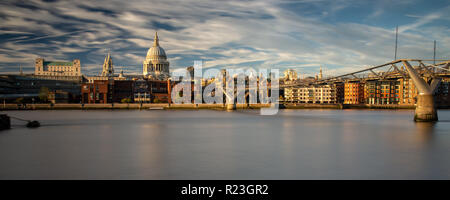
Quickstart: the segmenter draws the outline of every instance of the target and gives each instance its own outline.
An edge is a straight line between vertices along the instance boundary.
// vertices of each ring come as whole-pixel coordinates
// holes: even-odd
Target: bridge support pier
[[[419,122],[429,122],[438,121],[437,111],[436,108],[433,95],[427,94],[419,94],[417,97],[417,105],[415,110],[414,121]]]
[[[421,78],[413,67],[409,63],[408,61],[404,60],[402,61],[419,93],[417,97],[416,107],[415,112],[414,121],[421,122],[432,122],[438,120],[437,112],[434,100],[434,92],[440,80],[435,78],[430,85]]]

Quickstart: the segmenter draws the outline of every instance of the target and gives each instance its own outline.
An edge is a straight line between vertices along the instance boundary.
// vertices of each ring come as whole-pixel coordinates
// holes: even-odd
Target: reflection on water
[[[418,140],[422,141],[423,144],[425,144],[429,143],[432,139],[434,131],[434,127],[436,126],[436,122],[417,122],[419,123],[414,123],[414,124],[416,128],[415,134],[417,135]]]
[[[131,110],[127,111],[13,111],[7,113],[13,116],[40,120],[42,127],[35,129],[28,129],[19,121],[13,121],[13,129],[0,132],[0,179],[446,179],[450,178],[450,111],[444,110],[439,111],[440,121],[435,123],[416,123],[412,121],[413,111],[355,110],[283,110],[274,116],[260,116],[258,111],[249,110],[245,111],[227,112],[207,110],[193,111],[164,111],[160,110],[144,111]]]

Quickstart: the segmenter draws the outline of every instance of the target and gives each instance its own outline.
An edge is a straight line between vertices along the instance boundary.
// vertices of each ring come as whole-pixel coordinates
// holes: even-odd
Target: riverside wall
[[[115,103],[113,104],[0,104],[0,110],[85,110],[108,109],[148,109],[152,110],[169,109],[224,109],[226,108],[225,104],[179,104],[157,103],[146,104],[132,103]],[[238,109],[258,109],[264,107],[270,107],[270,104],[237,104],[236,107]]]
[[[0,104],[0,110],[84,110],[107,109],[148,109],[152,110],[155,109],[157,110],[166,109],[226,109],[226,104],[179,104],[157,103],[146,103],[142,104],[136,103],[114,103],[112,104],[24,104]],[[302,104],[286,103],[284,104],[280,104],[279,108],[282,109],[415,109],[415,105],[399,105],[395,104],[385,105],[357,104],[359,105],[341,104]],[[235,109],[259,109],[263,107],[270,107],[270,104],[237,104]],[[437,107],[440,109],[448,109],[448,107]]]

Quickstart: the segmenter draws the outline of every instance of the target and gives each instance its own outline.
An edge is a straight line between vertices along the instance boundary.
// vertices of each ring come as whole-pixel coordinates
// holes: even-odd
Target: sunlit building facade
[[[114,76],[114,71],[112,58],[109,52],[105,58],[104,63],[102,69],[102,76],[107,77]]]
[[[364,83],[356,82],[346,82],[344,86],[344,104],[363,104],[364,102]]]
[[[287,81],[294,81],[298,80],[298,75],[297,71],[296,71],[293,69],[289,69],[285,71],[284,72],[284,80]]]
[[[372,80],[366,82],[364,87],[365,95],[364,94],[366,104],[397,104],[400,102],[401,98],[400,81],[396,80]]]
[[[285,88],[284,93],[284,98],[286,102],[299,103],[310,103],[329,104],[336,103],[336,91],[334,87],[327,85],[322,86],[301,87],[297,87]]]
[[[143,75],[150,79],[165,80],[170,77],[169,76],[169,62],[167,61],[167,57],[165,52],[163,48],[159,46],[159,40],[158,35],[159,34],[155,33],[154,41],[152,47],[148,50],[146,58],[143,63]]]
[[[400,97],[399,104],[406,105],[413,105],[415,104],[417,99],[418,91],[415,86],[413,82],[410,78],[400,78],[398,80],[400,84],[399,91],[400,89]]]
[[[81,67],[80,60],[76,59],[72,61],[47,61],[42,58],[37,58],[35,62],[35,71],[34,75],[43,76],[55,76],[53,77],[60,76],[81,76]]]

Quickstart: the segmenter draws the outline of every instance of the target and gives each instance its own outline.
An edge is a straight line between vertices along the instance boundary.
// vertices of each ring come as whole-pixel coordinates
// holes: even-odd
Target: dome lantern
[[[154,43],[153,42],[153,47],[155,47],[159,46],[159,40],[157,32],[155,32]]]

